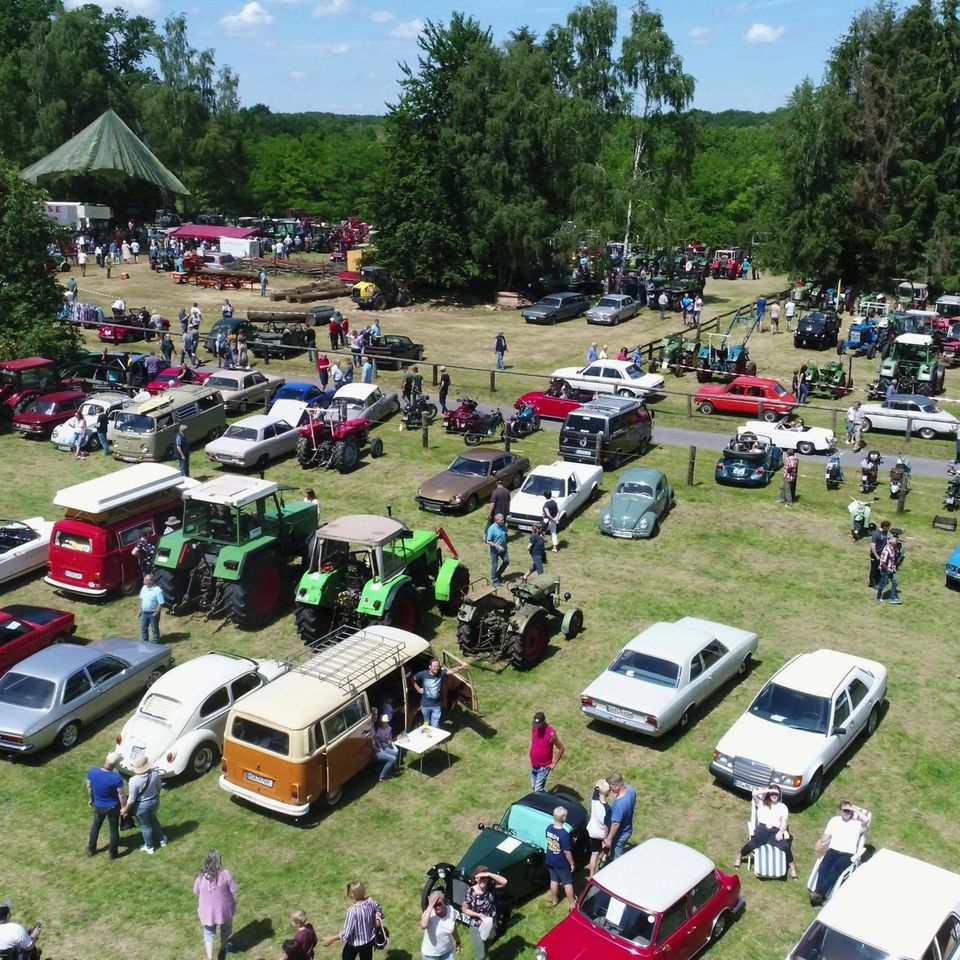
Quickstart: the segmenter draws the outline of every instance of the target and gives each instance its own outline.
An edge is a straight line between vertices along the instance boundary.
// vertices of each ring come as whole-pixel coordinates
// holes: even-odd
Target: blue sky
[[[397,95],[398,61],[416,62],[416,38],[425,21],[447,22],[453,9],[471,13],[501,41],[514,28],[525,24],[538,33],[563,20],[575,4],[544,0],[479,0],[457,3],[450,0],[125,0],[97,0],[108,9],[119,5],[131,13],[142,13],[160,21],[168,14],[185,13],[193,46],[214,48],[218,64],[228,63],[239,73],[241,101],[246,107],[262,101],[274,111],[322,110],[340,113],[380,113]],[[782,105],[795,85],[807,75],[819,81],[828,52],[867,0],[664,0],[650,5],[662,12],[667,30],[697,83],[695,106],[708,110],[738,109],[767,110]],[[623,28],[628,24],[630,3],[618,3]]]

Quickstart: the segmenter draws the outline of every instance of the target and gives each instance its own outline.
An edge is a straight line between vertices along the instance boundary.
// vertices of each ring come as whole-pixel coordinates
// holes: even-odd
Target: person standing
[[[889,405],[893,398],[896,393],[896,386],[892,380],[886,385],[885,396],[885,402]]]
[[[234,314],[234,308],[229,299],[225,298],[221,306],[221,317],[224,319],[231,319]]]
[[[622,776],[618,773],[614,773],[607,778],[612,798],[610,812],[610,824],[607,836],[602,845],[611,860],[615,859],[625,853],[633,828],[633,819],[637,796],[634,788],[624,783]]]
[[[660,322],[663,322],[665,318],[665,314],[669,303],[668,297],[665,291],[661,291],[657,301],[659,312],[659,318]]]
[[[361,370],[361,382],[365,384],[373,384],[373,364],[369,356],[363,356]]]
[[[420,928],[424,931],[421,946],[421,960],[453,960],[455,951],[459,952],[461,945],[455,917],[447,905],[444,891],[436,890],[429,895],[427,905],[420,918]]]
[[[487,528],[485,541],[490,549],[491,567],[491,580],[494,586],[501,586],[503,573],[510,563],[508,548],[508,534],[504,515],[497,512],[493,522]]]
[[[445,678],[449,675],[455,675],[467,667],[467,663],[453,668],[442,667],[439,660],[435,656],[430,662],[427,669],[414,674],[412,679],[415,690],[421,695],[421,703],[420,707],[424,722],[433,727],[440,727],[442,713],[442,691]]]
[[[97,416],[96,427],[98,440],[105,457],[109,457],[110,453],[109,448],[108,430],[109,424],[109,414],[105,409]]]
[[[213,948],[219,926],[222,953],[231,951],[230,938],[232,934],[238,887],[230,871],[223,867],[220,852],[212,848],[205,856],[193,885],[193,891],[198,900],[198,914],[203,930],[204,945],[207,960],[213,960]]]
[[[861,406],[861,402],[857,399],[846,412],[846,417],[853,425],[853,432],[854,452],[858,452],[861,448],[862,444],[862,435],[864,415]]]
[[[590,816],[587,826],[587,830],[589,841],[590,857],[587,876],[592,877],[597,871],[604,841],[608,834],[610,822],[610,809],[607,801],[610,793],[610,785],[604,778],[596,783],[591,799]]]
[[[342,318],[340,312],[335,310],[328,324],[328,332],[331,351],[335,351],[338,349],[342,330],[341,320]]]
[[[542,530],[542,526],[540,522],[534,522],[532,526],[528,544],[528,552],[531,558],[531,566],[529,570],[523,577],[524,582],[528,579],[531,573],[543,574],[544,568],[546,548]]]
[[[484,960],[486,953],[486,942],[493,937],[497,914],[496,891],[507,885],[507,879],[501,875],[489,871],[485,865],[480,865],[475,868],[473,883],[467,890],[461,908],[463,914],[476,920],[479,924],[470,926],[471,939],[474,950],[475,960]]]
[[[123,791],[124,783],[123,779],[115,769],[121,757],[118,752],[111,752],[106,755],[103,766],[90,768],[86,778],[86,785],[89,806],[94,810],[86,851],[88,858],[96,853],[98,839],[104,820],[109,823],[109,854],[111,861],[119,856],[119,827],[120,811],[125,799]]]
[[[779,301],[774,301],[770,307],[771,331],[774,334],[780,334],[780,329],[779,328],[781,308]]]
[[[314,927],[308,922],[306,913],[302,910],[296,910],[291,913],[290,920],[296,931],[293,938],[300,947],[306,960],[314,960],[316,947],[318,940]]]
[[[29,932],[21,925],[11,921],[12,905],[11,900],[5,900],[0,903],[0,957],[18,958],[16,960],[38,960],[40,951],[36,944],[41,932],[41,924],[37,922]]]
[[[795,450],[789,450],[783,464],[782,481],[778,502],[782,504],[793,505],[796,497],[796,489],[799,461]]]
[[[132,815],[139,821],[143,842],[139,849],[148,854],[154,854],[157,843],[161,847],[166,847],[168,840],[158,820],[157,813],[160,803],[161,777],[159,769],[152,767],[146,755],[141,753],[132,764],[133,775],[128,783],[129,793],[126,801],[121,808],[121,816]]]
[[[175,450],[181,475],[185,477],[189,477],[189,463],[190,451],[186,424],[181,424],[176,435],[175,444]]]
[[[877,588],[880,580],[880,563],[881,555],[887,541],[891,524],[889,520],[883,520],[875,531],[871,534],[869,550],[870,558],[870,564],[868,584],[871,588]]]
[[[316,341],[316,329],[314,325],[310,325],[306,327],[304,336],[307,349],[307,358],[308,362],[315,363],[317,358]]]
[[[586,364],[588,365],[595,362],[598,358],[597,343],[593,341],[588,348],[586,354]]]
[[[532,724],[530,748],[529,747],[531,789],[536,793],[545,792],[547,778],[551,770],[555,769],[565,751],[565,747],[554,729],[546,721],[544,711],[537,711],[534,715]]]
[[[892,604],[902,604],[902,600],[898,594],[898,587],[896,575],[897,567],[897,549],[899,545],[899,537],[891,534],[881,552],[879,565],[880,577],[877,588],[876,600],[880,603],[884,602],[884,591],[889,583],[890,589],[888,600]]]
[[[445,366],[440,366],[439,371],[440,375],[439,384],[438,400],[442,413],[447,413],[447,399],[451,383],[451,378]]]
[[[267,290],[268,276],[265,268],[262,268],[259,273],[260,298],[265,298],[267,294]]]
[[[81,247],[78,252],[77,257],[77,262],[81,269],[82,276],[85,277],[86,275],[87,255],[85,250]]]
[[[490,497],[487,512],[487,526],[494,521],[495,516],[501,513],[504,517],[509,516],[511,494],[503,483],[502,479],[498,477]]]
[[[316,368],[321,389],[326,391],[329,380],[329,375],[330,361],[326,353],[321,353],[316,360]]]
[[[198,302],[194,302],[190,310],[190,327],[196,330],[199,330],[202,320],[202,311],[199,307]]]
[[[378,783],[383,783],[399,762],[399,749],[393,742],[393,732],[389,715],[383,713],[374,729],[372,744],[374,759],[383,764],[378,774]]]
[[[559,893],[561,886],[568,906],[571,910],[575,905],[572,876],[575,865],[572,853],[570,838],[565,825],[568,812],[565,807],[559,806],[553,809],[553,823],[545,829],[545,863],[547,867],[550,881],[550,889],[547,902],[550,906],[556,906],[559,901]]]
[[[503,331],[500,331],[495,338],[494,348],[496,359],[496,368],[500,370],[504,369],[504,356],[508,349],[506,339]]]
[[[87,438],[87,425],[86,420],[82,413],[78,410],[76,414],[71,420],[71,424],[75,432],[74,437],[75,455],[75,459],[87,458],[87,453],[85,449]]]
[[[542,509],[542,520],[544,528],[548,530],[551,536],[552,544],[552,552],[558,552],[558,538],[557,533],[559,518],[559,507],[551,492],[547,492],[543,494],[545,499]]]
[[[699,326],[701,318],[704,301],[702,295],[698,293],[694,301],[693,316],[694,322],[694,326]]]
[[[363,338],[359,332],[354,332],[350,337],[349,345],[351,352],[352,364],[354,368],[360,368],[362,361]]]
[[[323,938],[324,947],[329,947],[339,940],[343,943],[342,960],[372,960],[374,942],[377,927],[381,925],[384,917],[381,905],[373,898],[367,897],[364,884],[360,882],[347,883],[347,896],[352,902],[346,913],[344,924],[340,934]]]
[[[815,846],[815,851],[823,855],[817,870],[817,879],[810,895],[811,906],[820,906],[830,894],[839,877],[851,864],[860,851],[861,838],[870,825],[871,812],[847,801],[840,803],[839,814],[830,819]]]
[[[148,536],[150,528],[146,527],[141,531],[141,535],[130,554],[137,558],[141,576],[144,577],[153,573],[156,553],[156,547],[150,540]]]
[[[786,325],[786,332],[788,333],[792,332],[792,323],[795,317],[796,311],[796,302],[791,295],[787,300],[784,309]]]
[[[172,365],[172,358],[174,350],[174,345],[168,333],[161,334],[159,347],[164,361],[164,365],[168,366]]]
[[[152,574],[146,574],[143,579],[143,585],[139,593],[140,615],[140,638],[142,642],[149,642],[148,633],[152,631],[154,643],[160,643],[159,625],[161,610],[165,597],[160,587],[156,585]]]
[[[767,301],[765,297],[761,296],[757,298],[755,305],[756,311],[756,322],[759,334],[763,332],[763,323],[766,311]]]

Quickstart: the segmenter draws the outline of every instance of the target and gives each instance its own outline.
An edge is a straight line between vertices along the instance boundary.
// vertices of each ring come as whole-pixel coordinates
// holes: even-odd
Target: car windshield
[[[780,383],[774,383],[771,388],[774,393],[778,395],[783,395],[787,392]]]
[[[458,456],[448,469],[448,472],[463,476],[485,476],[489,473],[490,465],[487,461],[474,460],[464,456]]]
[[[238,529],[237,525],[238,511],[224,505],[193,500],[187,500],[185,504],[183,526],[183,533],[190,537],[222,543],[238,543]],[[253,520],[253,517],[244,519]]]
[[[224,434],[224,439],[232,439],[250,441],[256,441],[258,438],[258,433],[256,429],[235,424],[230,426]]]
[[[652,497],[653,491],[649,484],[638,482],[631,482],[621,482],[616,489],[616,493],[628,494],[637,496]]]
[[[915,344],[909,344],[897,343],[895,350],[897,358],[902,361],[909,361],[926,362],[928,357],[930,348],[925,344],[921,345]]]
[[[789,960],[887,960],[889,953],[841,933],[819,922],[813,922],[789,956]]]
[[[115,429],[121,431],[140,434],[147,434],[152,433],[155,429],[156,424],[153,418],[144,415],[122,412],[117,415],[114,425]]]
[[[24,544],[38,538],[40,534],[32,528],[15,522],[6,526],[0,528],[0,551],[5,551]]]
[[[229,389],[237,389],[238,385],[237,380],[229,377],[223,376],[213,375],[206,380],[207,385],[213,387],[221,387]]]
[[[643,653],[635,650],[622,650],[607,670],[628,677],[672,688],[677,686],[680,672],[679,664]]]
[[[36,400],[27,405],[25,412],[29,414],[43,414],[48,415],[56,412],[56,404],[51,402],[46,401]]]
[[[595,925],[612,934],[640,946],[648,946],[651,942],[656,922],[656,914],[627,903],[611,894],[594,882],[588,887],[578,907],[579,913]]]
[[[162,373],[155,378],[155,382],[166,383],[172,383],[180,377],[180,373]]]
[[[281,399],[290,399],[303,400],[308,399],[313,395],[311,390],[306,390],[302,387],[292,386],[282,387],[274,394],[274,400]]]
[[[562,305],[563,301],[559,298],[555,297],[544,297],[540,302],[541,305],[556,307]]]
[[[16,672],[8,672],[0,681],[0,702],[30,709],[42,710],[52,706],[55,692],[55,684],[51,681]]]
[[[537,496],[549,495],[552,497],[564,495],[565,481],[561,478],[535,474],[528,477],[521,489],[521,493]]]
[[[631,379],[635,379],[643,377],[644,375],[643,371],[639,369],[636,365],[632,363],[626,367],[623,372],[625,377]]]
[[[770,682],[764,687],[750,708],[750,713],[771,722],[802,731],[823,734],[827,733],[830,711],[830,700]]]
[[[514,803],[506,812],[501,822],[501,828],[511,833],[517,838],[530,845],[543,849],[545,848],[545,831],[553,822],[552,814],[532,808],[522,803]],[[564,824],[566,831],[571,832],[570,824]]]

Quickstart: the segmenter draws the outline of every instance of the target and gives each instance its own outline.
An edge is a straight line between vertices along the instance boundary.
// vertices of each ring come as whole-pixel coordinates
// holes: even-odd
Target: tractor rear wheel
[[[154,568],[153,572],[155,583],[161,590],[164,596],[164,604],[170,613],[174,614],[184,601],[190,574],[183,570],[177,570]]]
[[[315,451],[311,442],[307,437],[300,437],[297,442],[296,453],[297,459],[301,467],[305,469],[313,466]]]
[[[469,571],[467,567],[461,564],[456,569],[451,578],[449,599],[440,603],[441,613],[450,616],[455,616],[459,610],[470,586]]]
[[[375,296],[372,303],[372,307],[374,310],[381,311],[387,309],[387,298],[381,293]]]
[[[321,607],[297,602],[295,609],[295,623],[297,631],[303,643],[308,646],[315,644],[330,631],[331,621],[330,611]]]
[[[457,641],[461,653],[467,656],[472,656],[476,651],[478,636],[478,628],[471,622],[459,622],[457,628]]]
[[[353,470],[357,465],[359,461],[359,451],[355,443],[351,441],[339,441],[334,445],[329,465],[330,469],[335,469],[341,473],[347,473]]]
[[[416,632],[420,623],[420,608],[417,590],[410,583],[406,583],[397,591],[389,608],[383,615],[382,622],[387,625],[412,632]]]
[[[255,558],[248,558],[241,575],[237,580],[226,584],[224,592],[225,609],[232,620],[241,626],[262,627],[269,623],[279,611],[284,601],[285,565],[277,551],[269,550]]]
[[[541,610],[531,616],[521,633],[511,635],[508,646],[509,655],[514,666],[518,669],[528,669],[534,666],[544,657],[549,641],[549,632],[546,616]]]

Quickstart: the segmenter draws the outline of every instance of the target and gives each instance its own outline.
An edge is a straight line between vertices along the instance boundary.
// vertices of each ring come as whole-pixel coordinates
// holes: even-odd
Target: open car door
[[[479,713],[479,704],[475,686],[472,679],[471,670],[468,662],[444,649],[442,653],[441,665],[448,669],[459,668],[460,672],[455,675],[448,674],[445,680],[443,693],[444,697],[443,706],[447,711],[458,705],[474,713]]]

